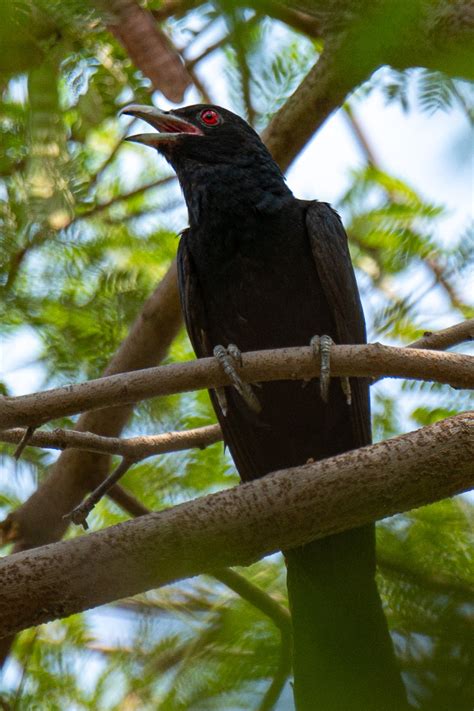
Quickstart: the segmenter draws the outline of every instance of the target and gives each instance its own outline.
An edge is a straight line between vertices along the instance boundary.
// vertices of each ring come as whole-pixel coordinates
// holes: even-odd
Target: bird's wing
[[[260,454],[258,445],[259,429],[258,416],[253,413],[232,388],[226,387],[225,391],[230,410],[228,416],[224,415],[219,401],[214,390],[209,390],[209,395],[218,420],[222,429],[225,443],[232,447],[232,454],[242,479],[254,478],[256,474],[262,467],[255,459],[255,452]],[[186,230],[180,241],[177,255],[178,277],[180,297],[186,328],[193,348],[198,358],[213,356],[213,346],[206,314],[205,304],[196,269],[190,252],[186,244]],[[242,422],[247,423],[246,436],[242,436],[241,428]]]
[[[204,304],[199,284],[197,273],[192,262],[192,257],[186,245],[186,231],[184,231],[179,244],[177,256],[178,278],[179,290],[183,314],[187,331],[194,350],[198,357],[212,356],[212,348],[208,338],[208,331]]]
[[[365,321],[357,285],[349,252],[347,236],[339,216],[327,203],[313,201],[307,204],[306,222],[311,248],[319,278],[328,303],[332,309],[337,332],[337,341],[341,344],[359,344],[366,343]],[[352,402],[351,412],[355,440],[360,447],[371,442],[370,411],[367,380],[358,378],[351,378]]]

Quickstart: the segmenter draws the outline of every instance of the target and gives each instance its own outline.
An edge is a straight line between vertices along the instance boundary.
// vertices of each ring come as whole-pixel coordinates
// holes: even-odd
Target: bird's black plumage
[[[181,238],[178,256],[179,287],[187,330],[198,358],[212,355],[215,346],[235,343],[242,351],[306,345],[315,334],[328,334],[337,343],[365,343],[364,318],[348,250],[346,235],[337,213],[326,203],[298,200],[292,195],[280,170],[253,129],[241,119],[223,108],[198,105],[170,112],[167,116],[186,120],[199,133],[186,129],[176,137],[142,141],[156,146],[176,170],[188,207],[190,225]],[[400,711],[406,704],[375,582],[375,547],[374,526],[367,526],[286,552],[289,595],[294,628],[295,697],[298,709],[329,711]],[[214,392],[210,395],[228,446],[243,481],[262,476],[272,471],[303,464],[309,459],[321,459],[371,443],[368,383],[360,379],[351,379],[352,405],[348,405],[339,381],[332,380],[328,404],[321,399],[318,382],[287,381],[263,383],[256,393],[262,407],[256,415],[234,389],[226,388],[228,411],[225,415]],[[166,120],[162,115],[153,124],[162,130]],[[217,123],[206,125],[204,112]]]

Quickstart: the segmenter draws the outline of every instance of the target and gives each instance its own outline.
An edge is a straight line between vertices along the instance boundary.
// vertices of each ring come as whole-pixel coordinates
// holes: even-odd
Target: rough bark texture
[[[323,461],[276,473],[255,481],[88,535],[13,555],[0,561],[2,592],[0,603],[0,634],[4,635],[180,579],[229,565],[244,565],[277,550],[286,549],[467,490],[474,482],[474,412],[462,414],[423,429]]]

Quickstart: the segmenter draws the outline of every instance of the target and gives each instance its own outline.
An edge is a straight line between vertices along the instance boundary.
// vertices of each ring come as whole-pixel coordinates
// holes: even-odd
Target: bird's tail
[[[404,711],[408,709],[405,692],[398,668],[375,580],[375,526],[371,525],[326,538],[286,552],[288,593],[293,624],[294,650],[295,701],[298,711]]]

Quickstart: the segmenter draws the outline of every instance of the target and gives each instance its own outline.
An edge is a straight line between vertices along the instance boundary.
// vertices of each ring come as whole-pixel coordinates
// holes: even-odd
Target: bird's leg
[[[231,379],[231,384],[237,391],[246,403],[250,409],[258,413],[262,408],[250,384],[243,381],[237,372],[236,367],[242,367],[242,355],[236,344],[230,344],[226,349],[223,345],[218,345],[213,349],[213,354],[216,358],[221,366],[224,372]],[[227,413],[227,401],[224,389],[220,388],[216,390],[216,395],[224,415]]]
[[[320,392],[323,402],[328,403],[330,379],[330,354],[331,348],[334,343],[333,339],[327,335],[315,336],[309,342],[315,356],[319,361],[320,365]],[[345,395],[347,404],[351,405],[351,391],[349,378],[345,376],[340,379],[342,389]]]

